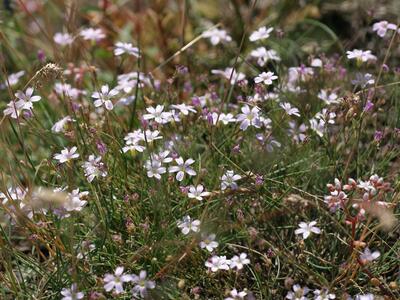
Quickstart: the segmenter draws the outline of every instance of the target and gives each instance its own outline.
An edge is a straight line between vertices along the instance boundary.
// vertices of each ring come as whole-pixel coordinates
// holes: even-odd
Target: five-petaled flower
[[[114,96],[115,96],[120,92],[116,89],[112,89],[110,90],[108,85],[106,84],[101,87],[101,92],[95,92],[92,94],[92,98],[96,99],[94,102],[95,107],[100,107],[104,105],[108,111],[113,109],[113,104],[111,100]]]
[[[58,153],[54,155],[54,159],[58,160],[60,162],[58,163],[63,163],[68,162],[73,159],[75,159],[79,157],[79,155],[80,154],[76,153],[77,149],[76,145],[75,147],[74,145],[71,149],[65,148],[60,152],[62,153]]]
[[[310,235],[312,233],[320,234],[321,232],[321,231],[318,227],[314,226],[318,223],[315,221],[313,221],[309,223],[301,222],[299,224],[299,228],[295,230],[295,234],[300,235],[298,234],[302,234],[303,238],[303,239],[307,239]]]
[[[121,267],[117,267],[114,273],[115,274],[106,274],[103,280],[104,282],[104,289],[108,292],[114,289],[116,294],[120,294],[120,293],[124,292],[123,284],[127,282],[129,282],[133,280],[133,276],[132,275],[123,273],[124,269],[124,267],[120,266]]]
[[[190,186],[189,189],[188,196],[189,198],[193,198],[199,200],[199,201],[203,200],[203,197],[206,197],[210,195],[210,192],[204,191],[204,186],[200,184],[195,187],[196,186]]]
[[[234,289],[230,291],[230,297],[225,298],[225,300],[237,300],[244,299],[244,298],[247,294],[247,292],[243,291],[237,291],[237,289]]]
[[[242,178],[240,175],[236,174],[235,175],[233,170],[228,170],[221,178],[221,190],[224,190],[228,188],[235,189],[239,188],[236,182]]]
[[[153,118],[155,122],[160,124],[164,124],[168,122],[170,120],[171,114],[170,112],[164,112],[164,106],[162,105],[158,105],[154,108],[155,107],[147,107],[146,109],[148,113],[143,115],[143,119],[148,120],[152,120]]]
[[[244,266],[245,265],[250,264],[250,260],[247,258],[247,254],[246,253],[242,253],[238,256],[236,255],[231,258],[230,263],[230,268],[232,269],[236,268],[237,270],[241,270]]]
[[[261,126],[261,122],[259,114],[260,109],[256,106],[255,106],[250,109],[250,108],[246,103],[241,109],[242,113],[237,115],[236,120],[236,121],[242,123],[240,124],[240,128],[241,130],[245,130],[250,126],[252,126],[258,128]]]
[[[132,293],[135,298],[139,295],[142,297],[146,297],[149,289],[154,289],[156,285],[154,281],[148,280],[146,279],[147,275],[147,273],[145,270],[141,270],[139,274],[140,275],[132,275],[132,281],[135,285],[132,290]]]
[[[125,53],[136,57],[139,57],[139,50],[136,46],[135,48],[131,43],[128,43],[118,42],[115,44],[114,55],[119,56],[125,54]]]
[[[265,26],[261,27],[257,30],[252,33],[249,38],[249,40],[253,42],[259,40],[267,39],[270,35],[270,34],[273,30],[273,28],[272,27],[266,28],[268,27]]]
[[[204,249],[204,248],[208,250],[209,252],[213,252],[214,249],[218,247],[219,243],[215,241],[216,236],[215,234],[211,234],[207,235],[206,234],[202,234],[202,239],[200,243],[199,244],[200,248]]]
[[[228,42],[230,42],[232,39],[227,33],[225,30],[221,30],[217,28],[213,28],[203,32],[202,36],[206,38],[209,38],[212,45],[216,45],[223,41]]]
[[[182,157],[180,157],[174,160],[177,164],[178,165],[169,167],[169,173],[177,173],[176,176],[176,180],[181,181],[183,180],[185,173],[189,175],[190,176],[195,176],[197,173],[189,166],[191,165],[195,162],[192,158],[188,158],[185,162]]]
[[[63,300],[78,300],[83,299],[84,295],[84,293],[83,292],[79,292],[77,288],[77,284],[75,283],[74,282],[71,286],[71,288],[66,288],[62,289],[61,294],[64,297],[60,299]]]
[[[200,228],[199,227],[201,223],[200,220],[192,220],[190,216],[185,216],[183,219],[178,221],[177,224],[178,228],[180,228],[183,234],[186,235],[190,233],[190,231],[197,232],[199,232]]]
[[[263,72],[261,73],[254,79],[255,83],[262,83],[266,85],[270,85],[272,84],[274,80],[278,79],[278,75],[277,77],[273,72],[267,71],[269,72]]]

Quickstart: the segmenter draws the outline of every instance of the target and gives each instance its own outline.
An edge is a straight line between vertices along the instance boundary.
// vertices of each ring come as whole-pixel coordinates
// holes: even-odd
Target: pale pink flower
[[[376,32],[378,36],[383,37],[385,36],[388,30],[395,30],[397,29],[397,25],[394,24],[384,20],[384,21],[377,22],[373,24],[372,30]]]

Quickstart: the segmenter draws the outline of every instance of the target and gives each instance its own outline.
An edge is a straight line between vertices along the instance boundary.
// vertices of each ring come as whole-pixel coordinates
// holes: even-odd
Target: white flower
[[[25,73],[25,71],[18,71],[20,72],[13,73],[9,75],[8,76],[7,80],[0,84],[0,89],[4,89],[8,86],[13,86],[17,84],[18,84],[19,80]]]
[[[325,108],[320,112],[318,112],[315,116],[316,119],[322,120],[326,123],[333,124],[335,124],[335,121],[336,113],[328,111],[329,110]]]
[[[135,285],[132,290],[132,293],[135,298],[139,295],[142,297],[146,297],[147,295],[147,290],[150,289],[154,289],[156,285],[154,281],[148,280],[146,280],[147,274],[148,273],[144,270],[140,271],[139,276],[135,275],[132,275],[132,281]]]
[[[14,101],[10,101],[7,105],[7,107],[3,112],[5,116],[10,115],[11,118],[16,119],[18,118],[21,113],[23,109],[23,104]]]
[[[236,83],[241,81],[247,83],[246,77],[245,74],[244,74],[240,72],[236,72],[236,70],[232,68],[229,67],[224,70],[215,70],[215,69],[210,72],[213,74],[222,75],[225,79],[230,80],[230,84],[235,85]]]
[[[325,300],[336,299],[336,298],[335,294],[331,293],[326,289],[322,289],[322,290],[317,289],[313,291],[314,295],[314,300]]]
[[[80,31],[80,35],[86,40],[97,41],[99,41],[105,38],[105,35],[101,29],[87,28],[88,29],[83,29]]]
[[[257,63],[262,67],[270,60],[280,61],[281,59],[275,50],[266,50],[266,48],[264,47],[259,47],[251,52],[250,55],[253,57],[257,58]]]
[[[290,67],[288,70],[288,77],[289,75],[288,81],[291,86],[299,81],[304,81],[302,82],[309,80],[314,74],[314,69],[310,67],[301,66],[299,67]]]
[[[283,108],[288,115],[294,115],[298,117],[300,117],[300,115],[299,111],[296,107],[292,107],[290,103],[286,102],[282,103],[280,103],[280,107]]]
[[[132,281],[133,279],[132,275],[126,274],[123,273],[124,269],[124,267],[117,267],[114,274],[106,274],[103,280],[105,284],[104,285],[104,289],[108,292],[114,289],[116,294],[120,294],[120,293],[124,292],[123,285],[124,283]]]
[[[319,68],[323,66],[323,64],[322,60],[318,58],[314,58],[313,60],[312,58],[311,65],[313,67],[317,67]]]
[[[369,181],[365,181],[359,180],[359,182],[357,186],[357,187],[365,190],[365,191],[374,193],[375,192],[375,188],[373,184],[368,180]]]
[[[383,37],[386,35],[388,29],[389,30],[395,30],[397,29],[397,25],[390,23],[387,21],[381,21],[373,24],[372,30],[377,32],[378,36]]]
[[[86,176],[89,183],[93,181],[95,178],[100,176],[102,177],[106,177],[107,175],[107,171],[105,170],[105,166],[103,162],[101,160],[101,156],[96,157],[96,156],[92,154],[88,157],[88,161],[84,162],[83,166],[85,175]]]
[[[190,231],[197,232],[199,232],[200,228],[199,227],[201,223],[200,220],[194,220],[192,221],[190,216],[185,216],[182,220],[178,221],[177,224],[178,228],[180,228],[183,234],[186,235],[190,233]]]
[[[206,197],[210,195],[212,193],[204,191],[204,189],[203,185],[200,184],[196,186],[198,187],[192,186],[190,186],[189,189],[188,196],[189,198],[193,198],[199,200],[199,201],[203,200],[203,197]]]
[[[67,124],[73,121],[73,120],[70,116],[66,116],[55,123],[51,128],[52,132],[57,133],[64,132],[65,128]]]
[[[212,45],[216,45],[220,43],[222,41],[230,42],[232,39],[227,33],[225,30],[221,30],[217,28],[213,28],[206,31],[202,34],[204,38],[209,38]]]
[[[209,268],[212,272],[216,272],[219,270],[229,270],[230,260],[228,260],[227,261],[226,256],[214,256],[209,259],[209,260],[205,262],[205,266]]]
[[[250,264],[250,260],[247,258],[247,254],[245,253],[241,253],[239,256],[235,255],[230,261],[230,268],[232,269],[237,268],[237,270],[241,270],[244,266],[245,265]]]
[[[135,95],[127,95],[122,97],[117,101],[118,102],[114,105],[124,106],[128,106],[135,101],[136,97]]]
[[[145,167],[147,171],[147,176],[150,178],[154,177],[159,180],[161,179],[161,174],[167,173],[166,172],[166,168],[162,166],[161,162],[157,160],[154,159],[150,160],[150,159],[145,162]]]
[[[173,158],[171,157],[169,157],[170,151],[166,150],[164,151],[162,151],[157,154],[152,154],[152,159],[155,160],[159,161],[161,163],[169,163],[173,161]]]
[[[321,232],[321,231],[318,227],[314,226],[318,223],[315,221],[313,221],[309,223],[301,222],[299,224],[299,228],[295,230],[295,234],[302,234],[304,239],[308,238],[312,232],[313,233],[320,234]]]
[[[197,111],[193,108],[195,107],[187,105],[184,103],[180,104],[176,104],[170,106],[172,107],[170,108],[177,109],[184,115],[188,115],[190,111],[191,112],[196,113]]]
[[[313,118],[309,120],[310,124],[310,128],[315,132],[321,137],[323,137],[325,130],[326,126],[326,122],[324,120],[320,119]]]
[[[84,297],[84,293],[77,290],[77,284],[75,283],[73,283],[69,289],[67,288],[63,288],[61,292],[61,295],[64,297],[60,299],[62,300],[78,300],[83,298]]]
[[[164,106],[162,105],[157,105],[156,108],[152,107],[145,108],[147,109],[148,114],[144,114],[143,117],[145,120],[149,120],[154,119],[155,122],[160,124],[164,124],[168,122],[171,116],[171,113],[169,112],[164,112]]]
[[[34,89],[30,87],[26,89],[25,93],[21,92],[23,91],[18,91],[15,94],[16,98],[20,101],[17,101],[17,107],[21,107],[23,109],[27,110],[31,110],[33,107],[33,102],[37,102],[40,101],[41,97],[42,96],[32,96]]]
[[[55,92],[59,95],[69,97],[74,100],[78,98],[81,94],[86,94],[86,92],[73,87],[69,84],[65,83],[61,83],[57,82],[56,84],[55,82],[54,88]]]
[[[358,61],[362,62],[366,62],[370,60],[376,60],[377,58],[371,52],[371,50],[365,50],[367,51],[357,49],[353,49],[355,50],[345,52],[347,53],[347,58],[350,59],[355,59]]]
[[[81,211],[83,207],[87,204],[87,201],[81,199],[86,196],[90,193],[86,191],[84,192],[80,192],[78,188],[69,193],[68,194],[68,198],[65,204],[64,205],[64,209],[69,212],[74,211]]]
[[[197,173],[189,166],[192,165],[195,161],[191,158],[190,158],[185,161],[184,161],[182,157],[178,157],[180,158],[175,159],[175,161],[177,164],[177,166],[173,166],[169,167],[169,173],[173,173],[177,172],[176,177],[176,178],[178,181],[182,181],[184,177],[185,173],[186,173],[191,176],[195,176]]]
[[[242,113],[238,114],[236,118],[237,122],[241,122],[240,127],[241,130],[246,130],[249,126],[253,126],[257,128],[259,128],[261,124],[260,125],[260,120],[259,113],[260,109],[256,106],[254,106],[251,110],[247,104],[241,108]]]
[[[234,174],[234,171],[230,170],[228,170],[221,178],[221,190],[224,190],[228,188],[235,189],[238,187],[236,181],[240,180],[242,178],[240,175],[236,174]]]
[[[219,116],[219,117],[218,121],[224,123],[222,124],[227,125],[228,123],[232,123],[238,121],[234,118],[233,114],[229,113],[228,114],[222,113]]]
[[[58,163],[63,163],[68,162],[71,160],[79,157],[79,155],[80,154],[76,153],[77,147],[75,146],[70,149],[66,148],[64,148],[61,152],[54,155],[54,159],[58,160],[60,162]]]
[[[234,289],[230,291],[230,296],[232,297],[228,297],[224,299],[226,300],[237,300],[244,299],[244,297],[248,294],[244,291],[238,292],[237,289]]]
[[[59,32],[55,34],[53,38],[56,43],[62,46],[64,46],[72,44],[74,39],[69,33],[63,33]]]
[[[95,107],[100,107],[104,105],[108,111],[113,109],[113,104],[111,100],[114,96],[115,96],[120,92],[116,89],[113,89],[109,90],[109,86],[104,84],[101,88],[101,92],[95,92],[92,94],[92,98],[96,99],[94,102]]]
[[[8,201],[10,199],[14,201],[21,201],[25,199],[25,195],[26,196],[28,191],[21,188],[17,186],[18,187],[9,187],[6,194],[0,192],[0,199],[2,200],[1,204],[6,204]]]
[[[339,103],[338,99],[338,95],[335,93],[334,92],[330,93],[329,94],[327,90],[322,89],[319,93],[318,96],[318,98],[322,100],[328,105],[335,104]]]
[[[275,73],[268,71],[270,72],[263,72],[260,74],[254,79],[255,83],[262,83],[266,85],[270,85],[274,82],[272,81],[275,80],[279,77],[273,74]]]
[[[274,150],[274,148],[279,148],[281,147],[281,143],[280,143],[276,140],[274,138],[271,134],[268,134],[266,137],[265,135],[261,133],[257,133],[256,135],[256,139],[260,141],[265,147],[268,152],[273,152]]]
[[[307,131],[307,127],[305,124],[301,124],[301,125],[297,127],[296,123],[292,121],[289,122],[289,127],[288,134],[291,136],[295,143],[300,143],[305,141],[306,137],[306,136],[305,132]]]
[[[375,84],[375,80],[371,74],[369,73],[361,74],[363,73],[356,73],[355,79],[354,79],[350,82],[354,85],[359,85],[363,88],[367,87],[366,86]]]
[[[211,234],[207,235],[202,234],[202,239],[199,245],[202,249],[206,248],[209,252],[213,252],[214,249],[218,247],[219,243],[215,241],[216,236],[215,234]]]
[[[296,284],[292,286],[293,291],[288,292],[287,296],[286,294],[286,299],[295,300],[308,300],[308,298],[306,296],[309,292],[310,291],[308,287],[301,287],[300,285]]]
[[[132,143],[123,147],[122,150],[125,153],[129,151],[134,152],[134,151],[143,152],[145,149],[145,147],[141,145],[137,144],[140,142],[138,141],[134,142],[136,143]]]
[[[249,38],[250,41],[253,42],[258,40],[262,40],[268,38],[273,30],[273,28],[272,27],[266,28],[268,27],[264,26],[262,27],[261,27],[257,30],[252,33]]]
[[[152,131],[150,130],[146,130],[142,136],[143,136],[142,139],[143,141],[147,141],[147,143],[151,143],[155,140],[162,139],[163,137],[159,135],[161,133],[157,130]]]
[[[380,257],[380,252],[378,251],[371,252],[371,250],[367,247],[366,247],[363,252],[360,256],[360,260],[364,262],[365,263],[371,262],[371,261],[375,260]]]
[[[360,295],[362,294],[356,295],[355,300],[374,300],[375,298],[373,294],[369,293],[369,294]]]
[[[118,42],[115,44],[114,55],[119,56],[125,53],[137,57],[139,57],[139,50],[136,46],[135,48],[131,43],[129,43]]]

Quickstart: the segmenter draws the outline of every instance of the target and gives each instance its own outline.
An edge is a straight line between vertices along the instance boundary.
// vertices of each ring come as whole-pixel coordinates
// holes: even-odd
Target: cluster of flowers
[[[250,260],[248,258],[246,253],[242,253],[239,255],[234,255],[231,259],[227,259],[226,256],[219,256],[215,255],[213,256],[205,262],[205,266],[212,272],[216,272],[219,270],[234,270],[232,269],[242,270],[245,265],[250,264]],[[180,228],[183,234],[187,235],[191,232],[197,233],[201,231],[200,230],[201,220],[192,220],[190,216],[186,216],[182,220],[177,221],[178,228]],[[207,234],[201,233],[201,240],[199,244],[201,249],[205,249],[210,253],[214,251],[220,244],[216,241],[215,242],[216,234]],[[243,299],[247,294],[246,290],[239,292],[234,288],[230,293],[231,297],[225,298],[226,299]]]
[[[13,100],[12,100],[7,104],[7,108],[4,111],[4,115],[8,115],[12,118],[17,119],[23,111],[26,112],[26,116],[28,117],[32,115],[33,103],[41,100],[41,96],[33,96],[34,89],[30,87],[28,87],[25,92],[19,90],[15,94],[16,99],[18,99],[17,101]]]
[[[327,64],[325,60],[315,58],[308,67],[304,65],[289,68],[286,83],[283,75],[278,76],[272,71],[262,72],[251,79],[258,85],[273,90],[267,93],[256,88],[254,95],[248,97],[247,103],[240,107],[240,113],[209,111],[207,107],[209,95],[194,97],[192,106],[184,103],[170,105],[170,110],[166,112],[164,104],[146,108],[147,113],[143,114],[143,124],[152,129],[138,129],[127,134],[122,152],[143,152],[147,148],[151,149],[154,142],[163,138],[159,129],[169,123],[181,121],[181,117],[202,110],[204,119],[212,125],[238,123],[241,130],[245,131],[252,127],[266,130],[256,134],[256,138],[269,152],[282,145],[271,136],[271,121],[255,103],[273,99],[287,116],[297,118],[302,116],[300,110],[289,102],[280,102],[273,85],[280,79],[282,91],[297,93],[305,92],[301,84],[313,79]],[[331,212],[346,208],[350,198],[359,219],[365,218],[366,209],[372,202],[378,205],[387,206],[380,194],[389,190],[389,186],[380,176],[374,175],[366,181],[350,179],[344,186],[337,178],[334,184],[328,184],[330,195],[324,197]],[[117,87],[111,88],[106,84],[90,95],[98,112],[104,107],[107,111],[113,110],[115,105],[128,105],[135,101],[134,90],[139,87],[150,86],[154,87],[158,84],[151,76],[138,72],[119,74]],[[185,159],[167,148],[150,154],[144,165],[148,177],[160,180],[163,173],[176,173],[175,177],[180,183],[186,176],[196,176],[197,173],[192,166],[196,161],[191,158]],[[139,275],[126,274],[123,267],[118,267],[113,274],[106,274],[104,278],[104,289],[108,292],[113,291],[117,294],[124,292],[124,283],[134,283],[132,293],[134,297],[146,297],[148,290],[155,288],[155,282],[146,279],[146,271],[141,271]],[[328,124],[335,124],[336,114],[328,108],[324,108],[308,120],[308,124],[299,124],[293,120],[289,121],[288,133],[296,143],[304,142],[309,128],[322,138],[326,133]],[[19,90],[15,95],[16,99],[9,102],[3,114],[16,119],[25,111],[24,118],[33,114],[33,104],[42,98],[33,95],[34,89],[29,86],[25,92]],[[77,188],[68,193],[60,207],[52,208],[53,213],[63,218],[68,217],[74,211],[81,211],[87,203],[84,199],[90,194]],[[224,256],[213,255],[204,265],[212,272],[235,269],[240,270],[250,262],[245,252],[228,259]],[[8,204],[10,199],[31,219],[36,211],[25,199],[29,192],[19,187],[11,187],[6,194],[0,193],[1,204]],[[89,183],[98,177],[107,177],[107,169],[100,156],[91,154],[82,165],[86,177]],[[260,46],[250,52],[250,59],[255,59],[260,67],[265,67],[269,61],[281,61],[277,51]],[[221,76],[232,85],[244,85],[248,83],[246,75],[232,68],[221,70],[211,70],[212,74]],[[186,216],[176,224],[185,236],[191,232],[200,233],[201,220]],[[64,83],[55,83],[54,90],[58,95],[67,96],[75,100],[88,93]],[[356,60],[358,64],[377,61],[377,57],[369,50],[355,49],[347,52],[347,59]],[[228,169],[221,177],[220,190],[238,189],[238,181],[243,177]],[[214,28],[203,33],[203,37],[209,38],[213,45],[233,40],[225,30]],[[113,51],[115,56],[126,54],[140,58],[140,51],[130,43],[116,42]],[[306,239],[313,233],[320,234],[321,230],[316,226],[317,222],[313,221],[309,223],[301,222],[294,233]],[[54,158],[62,165],[80,157],[75,146],[54,154]],[[334,90],[323,89],[317,94],[323,105],[331,106],[339,103],[339,96]],[[211,195],[202,184],[188,186],[188,197],[200,201]],[[214,234],[201,233],[200,247],[212,253],[219,245]],[[96,42],[106,38],[101,29],[88,28],[80,31],[79,35],[85,40]],[[254,43],[269,38],[274,28],[261,27],[250,35],[249,40]],[[309,289],[296,284],[286,297],[288,299],[308,299]],[[398,27],[385,21],[373,24],[373,29],[380,37],[384,37],[388,30],[398,31]],[[63,289],[61,293],[65,300],[84,298],[84,293],[78,291],[76,283],[69,288]],[[71,45],[76,38],[68,33],[56,33],[53,40],[61,46]],[[65,116],[52,126],[52,132],[62,133],[68,124],[75,121],[71,116]],[[377,259],[381,253],[366,248],[360,256],[361,261],[367,262]],[[375,84],[371,74],[365,74],[353,81],[355,85],[365,86]],[[323,289],[313,291],[315,300],[335,299],[335,295]],[[24,74],[23,70],[9,76],[7,85],[15,85]],[[248,292],[232,289],[230,299],[243,299]],[[356,300],[374,299],[372,294],[355,296]],[[54,190],[55,193],[63,193],[67,188]],[[355,195],[362,195],[360,201],[356,201]],[[40,213],[47,213],[47,208],[41,208]],[[15,210],[14,205],[10,205],[10,210]]]
[[[128,283],[132,283],[134,285],[131,291],[133,297],[136,298],[144,297],[148,296],[148,290],[154,289],[156,286],[155,282],[147,279],[147,272],[144,270],[140,271],[139,275],[131,274],[124,273],[124,267],[121,266],[116,268],[114,274],[106,274],[103,279],[104,283],[104,289],[107,293],[113,291],[117,295],[118,295],[124,292],[124,284]],[[80,299],[84,298],[84,293],[78,291],[76,283],[72,283],[71,288],[65,288],[60,292],[64,296],[61,300],[71,300]]]
[[[313,298],[311,299],[318,300],[327,300],[336,299],[336,295],[332,293],[328,292],[330,291],[326,289],[316,289],[313,291],[306,286],[302,287],[298,284],[294,284],[292,287],[292,291],[288,292],[287,296],[286,294],[286,299],[295,300],[308,300],[312,298],[309,298],[309,297],[311,290],[313,293]],[[375,298],[373,294],[359,294],[352,298],[350,297],[345,300],[374,300]]]
[[[53,190],[48,190],[41,188],[36,189],[31,192],[26,188],[16,187],[9,187],[6,193],[0,193],[0,200],[3,205],[7,205],[9,212],[7,215],[12,223],[14,223],[16,219],[21,213],[32,220],[35,214],[42,214],[46,215],[49,211],[61,218],[70,217],[72,212],[80,212],[87,203],[86,199],[90,192],[85,191],[81,192],[78,188],[67,193],[64,191],[68,188],[57,188]]]
[[[383,199],[382,195],[391,190],[389,183],[384,181],[384,179],[375,174],[371,176],[367,181],[358,180],[358,182],[350,177],[347,184],[343,185],[340,180],[336,178],[333,184],[328,184],[327,186],[330,194],[324,197],[324,201],[332,212],[346,208],[347,204],[351,203],[352,207],[357,210],[357,217],[362,221],[365,217],[366,209],[369,209],[373,205],[377,205],[387,207],[388,203],[382,200]],[[361,199],[357,199],[357,195],[361,197]],[[350,193],[352,197],[349,197]]]

